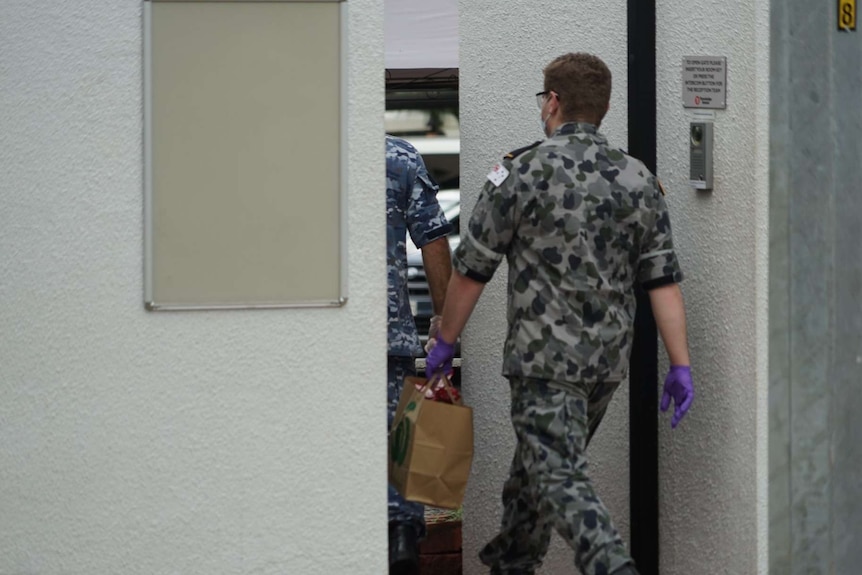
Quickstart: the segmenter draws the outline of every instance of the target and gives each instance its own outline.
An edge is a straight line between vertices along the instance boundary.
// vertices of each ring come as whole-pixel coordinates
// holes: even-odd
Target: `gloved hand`
[[[433,348],[436,344],[436,337],[441,323],[442,317],[438,315],[433,315],[430,321],[429,334],[428,340],[424,348],[426,354],[430,353]]]
[[[694,390],[689,366],[671,366],[670,370],[664,382],[664,391],[661,402],[661,411],[664,412],[669,408],[672,397],[675,405],[675,410],[671,422],[672,428],[675,428],[685,415],[690,407],[694,397]]]
[[[454,353],[454,344],[447,342],[439,335],[436,339],[436,343],[426,357],[426,378],[431,379],[435,373],[441,372],[448,375],[452,373],[452,360]]]

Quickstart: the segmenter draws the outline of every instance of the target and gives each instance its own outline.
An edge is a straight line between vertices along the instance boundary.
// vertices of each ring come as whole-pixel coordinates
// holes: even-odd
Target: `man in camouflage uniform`
[[[454,258],[454,268],[436,344],[427,360],[429,376],[445,363],[478,298],[504,257],[508,260],[508,334],[504,350],[504,374],[510,379],[512,420],[518,444],[503,492],[504,511],[501,532],[479,555],[493,574],[533,574],[543,560],[553,527],[575,551],[575,565],[587,575],[637,574],[633,562],[588,476],[585,448],[600,422],[615,389],[626,376],[633,333],[635,281],[648,290],[655,318],[672,363],[661,402],[664,411],[672,398],[677,406],[671,425],[676,426],[693,400],[682,296],[677,284],[683,278],[673,247],[669,217],[659,182],[640,161],[611,146],[597,130],[609,106],[611,73],[599,58],[585,54],[567,54],[556,59],[544,69],[545,90],[537,95],[546,139],[510,154],[491,171]]]
[[[451,256],[447,236],[452,230],[436,199],[438,188],[428,173],[421,157],[412,145],[401,139],[386,135],[387,208],[388,338],[388,427],[391,427],[405,377],[415,375],[414,358],[421,355],[423,351],[408,299],[407,272],[406,234],[409,233],[414,244],[421,249],[435,314],[441,313],[447,284],[451,273]],[[390,573],[415,573],[418,568],[418,539],[424,536],[424,510],[420,504],[405,501],[391,484],[388,488],[390,548]]]

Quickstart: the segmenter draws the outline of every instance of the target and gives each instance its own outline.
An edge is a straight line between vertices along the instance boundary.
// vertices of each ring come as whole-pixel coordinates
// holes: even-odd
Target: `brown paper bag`
[[[423,378],[406,377],[390,435],[389,481],[405,499],[445,509],[456,509],[461,506],[470,472],[473,450],[472,410],[461,403],[453,404],[427,399],[424,394],[437,380],[427,381]],[[444,375],[443,381],[447,389],[452,389],[451,384]],[[423,388],[417,389],[417,383]]]

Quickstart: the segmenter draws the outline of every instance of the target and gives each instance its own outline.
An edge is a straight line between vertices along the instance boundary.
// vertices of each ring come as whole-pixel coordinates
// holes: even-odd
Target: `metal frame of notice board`
[[[169,310],[337,307],[347,303],[348,242],[347,237],[347,1],[341,0],[143,0],[144,259],[144,301],[147,311]],[[329,22],[333,7],[337,15],[336,28],[326,28],[326,34],[335,33],[334,42],[304,43],[294,65],[309,65],[310,55],[324,52],[337,61],[337,70],[326,69],[325,83],[336,85],[338,103],[327,108],[339,118],[322,117],[335,125],[339,135],[333,142],[315,131],[288,135],[299,158],[306,153],[306,161],[290,160],[290,149],[278,155],[257,138],[257,133],[269,133],[284,144],[285,133],[261,119],[262,110],[271,110],[273,95],[259,87],[259,102],[239,87],[236,101],[255,106],[217,107],[207,116],[204,90],[187,79],[198,71],[184,75],[172,58],[154,57],[162,48],[154,45],[154,26],[164,26],[156,32],[181,30],[184,21],[202,24],[188,27],[193,36],[212,24],[214,16],[234,15],[231,24],[244,20],[236,14],[269,10],[291,25],[298,19],[275,11],[275,3],[304,16],[320,13],[321,21]],[[231,43],[209,37],[193,56],[179,53],[178,61],[201,62],[201,54],[210,66],[237,64]],[[193,138],[202,134],[211,136],[222,123],[240,127],[244,132],[234,141],[230,133],[213,145],[222,155],[204,168]],[[307,106],[288,108],[272,122],[320,122],[322,113],[314,109],[319,99],[309,100],[307,91],[299,95]],[[273,175],[285,170],[284,163],[301,162],[302,177],[318,173],[338,183],[330,187],[277,180]],[[167,68],[167,77],[191,90],[182,103],[179,89],[161,94],[153,82]],[[328,213],[291,210],[290,202],[318,202],[325,197]],[[271,43],[260,53],[267,62],[285,63],[283,50]],[[243,177],[274,180],[251,191],[242,185]],[[331,170],[307,165],[308,147],[317,151],[314,160],[329,162]],[[319,243],[327,244],[327,257],[315,258],[304,253]],[[290,90],[305,91],[311,83],[304,78],[291,78]],[[195,43],[180,32],[176,50],[183,52]],[[271,33],[272,41],[302,42],[288,34]],[[256,34],[236,34],[238,45],[256,41]],[[263,82],[285,80],[277,71],[262,77]],[[224,205],[211,189],[226,187]],[[180,137],[165,137],[164,132],[179,125]],[[247,125],[235,117],[244,110],[253,120]],[[239,249],[228,245],[233,232],[242,245]],[[243,144],[258,144],[263,153],[257,155]],[[177,168],[189,154],[192,168]],[[243,271],[250,261],[257,265],[246,277]],[[306,258],[293,269],[288,258]],[[259,27],[269,29],[276,25],[265,18]],[[218,210],[217,216],[207,221],[207,209]],[[298,236],[298,229],[311,230],[312,236]],[[230,224],[215,231],[216,220]],[[168,175],[171,170],[184,172],[181,177]],[[210,91],[214,98],[225,97],[220,91]],[[222,77],[214,84],[205,86],[226,85]],[[160,20],[176,13],[184,17]],[[260,227],[253,213],[259,209]],[[297,29],[297,36],[312,33]],[[328,145],[315,145],[314,137]],[[214,138],[202,139],[207,147]],[[261,282],[250,276],[261,273]],[[272,262],[263,263],[271,252]],[[218,77],[218,69],[207,78]],[[238,68],[240,76],[248,66]],[[332,189],[331,197],[322,193]]]

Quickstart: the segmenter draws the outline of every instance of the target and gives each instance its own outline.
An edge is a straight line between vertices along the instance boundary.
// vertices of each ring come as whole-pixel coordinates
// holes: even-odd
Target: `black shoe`
[[[389,575],[418,575],[419,569],[418,537],[416,531],[411,525],[400,523],[392,523],[389,528]]]

